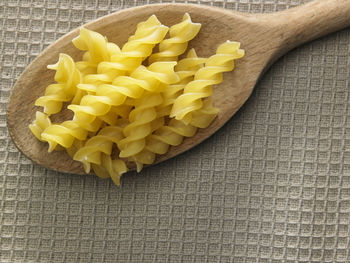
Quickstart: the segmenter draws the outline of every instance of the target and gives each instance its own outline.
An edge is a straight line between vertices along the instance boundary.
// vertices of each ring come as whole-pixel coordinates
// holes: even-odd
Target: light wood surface
[[[261,76],[272,63],[282,55],[297,46],[330,33],[350,26],[350,0],[317,0],[305,5],[278,13],[266,14],[244,14],[217,8],[197,5],[175,4],[164,4],[150,5],[123,10],[101,18],[85,25],[88,28],[107,36],[110,41],[122,45],[135,30],[137,23],[146,19],[154,13],[164,25],[170,26],[179,22],[186,11],[190,14],[194,22],[202,23],[201,31],[195,40],[191,41],[190,47],[195,47],[199,56],[209,56],[213,54],[219,44],[227,40],[241,41],[241,46],[246,52],[246,56],[236,63],[236,68],[233,72],[224,74],[224,82],[215,88],[213,97],[215,106],[219,108],[220,112],[215,120],[208,128],[200,130],[194,137],[186,139],[180,146],[171,148],[167,154],[158,157],[157,162],[164,161],[181,153],[193,147],[214,133],[233,116],[249,97],[254,87]],[[77,28],[52,44],[31,63],[18,79],[13,89],[7,109],[7,123],[10,134],[17,147],[28,157],[39,164],[48,168],[62,172],[82,174],[83,170],[80,163],[73,161],[63,150],[47,154],[48,145],[39,141],[32,135],[28,127],[35,117],[35,112],[42,109],[33,105],[34,101],[43,94],[47,85],[53,82],[54,72],[45,68],[49,64],[53,64],[57,61],[59,53],[67,53],[77,60],[83,54],[72,45],[71,40],[79,34]],[[62,115],[61,121],[68,117]]]

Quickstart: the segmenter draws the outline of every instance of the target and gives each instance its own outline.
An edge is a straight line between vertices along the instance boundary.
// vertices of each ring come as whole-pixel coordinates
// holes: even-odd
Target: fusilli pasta
[[[96,65],[100,62],[105,61],[110,61],[110,55],[108,51],[107,45],[108,41],[106,37],[103,36],[97,32],[89,30],[84,27],[80,28],[80,33],[77,37],[72,40],[74,46],[80,50],[89,52],[85,56],[85,61],[90,61]]]
[[[152,63],[156,61],[177,61],[178,56],[182,54],[186,51],[189,41],[193,39],[198,33],[202,24],[192,22],[190,16],[187,12],[183,17],[182,22],[178,24],[171,26],[169,32],[170,38],[162,40],[159,45],[159,52],[152,54],[149,58],[149,62]]]
[[[126,138],[123,139],[118,142],[118,147],[120,150],[120,158],[130,157],[142,151],[146,144],[145,140],[148,135],[152,133],[152,123],[157,117],[156,107],[161,104],[163,100],[161,95],[158,93],[149,93],[142,98],[136,101],[135,109],[130,112],[129,117],[130,124],[129,124],[122,130]]]
[[[56,70],[55,76],[55,80],[59,84],[52,84],[47,87],[45,91],[45,95],[38,98],[35,102],[35,106],[41,106],[44,108],[44,112],[49,115],[57,113],[62,109],[62,102],[66,102],[72,100],[76,93],[76,87],[81,81],[82,76],[80,72],[77,68],[72,58],[68,55],[64,54],[60,54],[59,59],[57,63],[53,65],[49,65],[48,68],[51,69]]]
[[[96,175],[102,178],[111,178],[116,185],[120,185],[120,177],[128,170],[127,164],[135,163],[139,172],[145,164],[153,164],[157,155],[165,154],[171,146],[177,146],[183,142],[184,138],[194,136],[199,128],[206,128],[212,123],[218,113],[211,100],[212,86],[221,82],[224,72],[233,70],[235,60],[245,56],[239,43],[228,41],[217,48],[216,54],[208,58],[198,57],[194,49],[190,49],[186,57],[177,62],[179,56],[186,51],[189,41],[195,38],[202,26],[191,21],[190,15],[186,13],[181,22],[169,28],[161,24],[155,15],[138,24],[134,35],[130,36],[121,49],[101,34],[81,27],[79,35],[73,41],[74,46],[84,52],[81,61],[76,62],[68,55],[60,54],[58,62],[47,67],[55,71],[55,83],[48,86],[44,95],[36,100],[35,105],[44,107],[44,113],[36,112],[36,119],[28,126],[36,138],[49,144],[49,152],[56,150],[65,150],[75,160],[81,162],[87,174],[93,169]],[[51,123],[50,115],[60,112],[65,102],[70,102],[67,108],[73,112],[74,118],[60,123]],[[157,52],[152,55],[152,50],[159,43]],[[150,65],[145,67],[147,57]],[[164,38],[169,30],[169,38]]]
[[[66,121],[60,124],[53,124],[47,127],[43,132],[41,137],[43,141],[49,142],[49,152],[53,151],[57,145],[61,145],[65,148],[69,148],[73,143],[75,139],[82,140],[86,140],[87,136],[95,134],[102,126],[103,124],[101,119],[95,119],[92,123],[86,124],[79,124],[73,121]]]
[[[148,57],[151,53],[156,44],[160,43],[163,40],[169,29],[169,28],[161,24],[155,15],[152,15],[149,19],[145,21],[138,24],[137,29],[134,35],[129,38],[127,43],[122,47],[121,51],[113,55],[111,59],[111,63],[105,62],[102,63],[98,66],[104,71],[108,70],[108,68],[114,68],[124,70],[128,73],[132,72],[141,65],[142,61]]]
[[[101,164],[101,154],[104,153],[107,155],[111,155],[112,151],[113,143],[118,143],[124,136],[121,128],[114,126],[107,126],[100,131],[97,135],[91,138],[86,141],[85,145],[78,150],[73,157],[74,160],[82,162],[86,173],[89,173],[91,168],[91,163],[99,165]]]
[[[128,169],[124,161],[119,159],[113,160],[110,155],[105,155],[107,154],[103,153],[101,155],[101,164],[97,165],[93,163],[91,164],[92,168],[96,175],[102,178],[107,178],[111,177],[111,178],[115,184],[119,186],[120,184],[120,178],[122,174],[126,173]]]
[[[41,136],[42,140],[43,140],[49,143],[49,152],[52,152],[58,144],[65,148],[69,148],[72,146],[74,139],[83,140],[87,139],[88,132],[72,121],[66,121],[61,124],[53,124],[49,126],[42,132]]]
[[[117,106],[123,104],[127,97],[139,99],[145,90],[154,92],[159,90],[161,83],[166,84],[171,84],[177,81],[178,77],[174,70],[175,62],[156,62],[149,66],[148,68],[141,66],[132,73],[130,77],[124,76],[117,77],[112,84],[106,84],[100,85],[96,91],[96,95],[86,95],[81,100],[80,105],[69,105],[68,108],[74,112],[74,121],[81,123],[90,123],[98,116],[106,115],[110,110],[112,106]]]
[[[176,83],[169,86],[165,91],[161,93],[164,99],[162,104],[157,107],[157,119],[152,122],[158,121],[158,126],[151,132],[155,131],[155,134],[150,134],[146,139],[146,144],[143,150],[134,156],[133,159],[137,166],[137,170],[141,170],[144,164],[150,164],[154,162],[155,158],[155,154],[163,154],[167,152],[170,145],[175,146],[179,145],[182,141],[184,136],[189,137],[194,135],[197,129],[180,121],[172,120],[170,122],[167,126],[164,126],[164,116],[168,116],[172,106],[176,98],[181,95],[186,84],[192,80],[197,70],[205,63],[206,59],[204,58],[198,58],[194,49],[191,49],[188,53],[186,58],[179,61],[175,68],[176,72],[179,76],[180,80]]]
[[[178,76],[180,80],[176,83],[169,86],[162,94],[164,100],[157,110],[159,116],[168,116],[170,113],[173,104],[177,97],[179,97],[183,92],[183,90],[188,82],[190,82],[195,74],[207,60],[206,58],[199,58],[196,53],[194,49],[191,49],[187,54],[186,58],[181,59],[175,67],[175,71]]]
[[[174,117],[178,120],[182,120],[189,124],[191,120],[191,112],[198,110],[203,106],[202,99],[203,99],[212,95],[212,85],[222,82],[222,72],[232,71],[234,67],[234,60],[244,56],[244,51],[239,48],[241,43],[228,41],[219,46],[215,55],[211,56],[207,61],[204,67],[198,70],[194,76],[194,80],[188,83],[184,89],[184,93],[175,100],[170,116],[170,117]]]
[[[35,120],[29,126],[29,127],[33,134],[38,140],[43,141],[44,141],[41,137],[42,132],[48,127],[52,124],[51,123],[49,116],[44,113],[37,111]]]

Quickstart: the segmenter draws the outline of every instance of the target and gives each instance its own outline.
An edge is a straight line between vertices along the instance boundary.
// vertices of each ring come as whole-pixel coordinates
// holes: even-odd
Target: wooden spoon
[[[177,155],[195,146],[214,133],[230,119],[244,103],[250,95],[259,78],[274,61],[282,55],[293,48],[306,42],[350,26],[350,0],[319,0],[281,12],[269,14],[244,14],[222,9],[198,5],[176,4],[160,4],[143,6],[124,10],[103,17],[85,25],[85,27],[107,36],[109,40],[121,46],[135,30],[138,23],[155,14],[161,22],[168,26],[178,23],[185,12],[189,12],[193,21],[203,24],[200,33],[190,44],[196,48],[198,55],[206,57],[214,54],[218,45],[227,40],[233,40],[241,42],[241,46],[246,52],[246,56],[237,62],[235,70],[224,75],[224,82],[215,88],[213,97],[215,106],[219,108],[220,112],[215,120],[208,128],[200,130],[194,137],[186,139],[180,146],[171,148],[167,154],[158,157],[157,162],[161,162]],[[45,68],[49,64],[53,64],[57,61],[59,53],[66,53],[78,60],[82,54],[72,45],[71,40],[79,34],[79,30],[75,29],[58,40],[41,53],[27,68],[22,74],[13,88],[7,110],[7,123],[10,134],[18,148],[28,157],[39,164],[48,168],[62,172],[82,174],[83,170],[80,163],[73,161],[63,150],[47,154],[48,145],[39,141],[32,135],[28,127],[35,117],[35,112],[41,109],[34,106],[34,101],[43,94],[46,86],[53,82],[54,72]]]

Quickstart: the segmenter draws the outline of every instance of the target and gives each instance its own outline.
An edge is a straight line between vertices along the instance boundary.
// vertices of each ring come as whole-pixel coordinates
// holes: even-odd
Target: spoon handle
[[[316,0],[299,7],[293,8],[271,15],[265,18],[270,20],[272,18],[275,25],[279,30],[275,30],[280,34],[281,46],[280,55],[302,44],[326,35],[330,33],[335,32],[350,26],[350,0]]]

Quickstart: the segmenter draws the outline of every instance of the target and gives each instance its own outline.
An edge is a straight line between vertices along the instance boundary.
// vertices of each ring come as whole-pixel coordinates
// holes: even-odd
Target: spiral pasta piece
[[[43,140],[49,143],[49,152],[52,152],[58,144],[65,148],[69,148],[73,145],[74,139],[85,140],[89,132],[82,128],[73,121],[66,121],[61,124],[53,124],[49,126],[42,132],[41,136],[42,140]]]
[[[176,61],[179,55],[183,54],[187,50],[188,42],[194,38],[198,33],[201,27],[201,23],[193,23],[189,14],[185,13],[181,23],[171,26],[169,32],[170,38],[163,40],[159,45],[159,52],[152,54],[149,58],[149,62],[152,63],[156,61]]]
[[[188,52],[187,57],[179,61],[175,68],[180,80],[175,84],[169,85],[168,89],[161,93],[164,100],[162,104],[157,107],[157,119],[152,122],[156,127],[152,130],[156,133],[149,135],[146,139],[146,145],[142,151],[131,159],[136,163],[138,172],[140,171],[144,164],[150,164],[154,162],[156,154],[163,154],[167,152],[170,146],[178,146],[183,140],[184,136],[189,137],[194,135],[197,129],[193,126],[184,124],[183,122],[172,119],[168,125],[164,126],[164,116],[170,115],[171,108],[176,98],[181,95],[186,84],[190,82],[198,69],[202,67],[206,60],[205,58],[199,58],[193,48]],[[197,114],[199,119],[205,114]],[[204,123],[209,117],[204,117]]]
[[[82,78],[80,72],[77,68],[72,58],[68,55],[64,54],[60,54],[59,59],[57,63],[53,65],[48,65],[48,68],[56,71],[54,79],[59,83],[57,84],[52,84],[47,87],[45,91],[45,95],[38,98],[35,102],[35,106],[40,106],[44,108],[44,112],[49,115],[57,113],[62,109],[62,103],[69,101],[73,99],[76,93],[76,86],[80,83]]]
[[[69,148],[72,146],[76,139],[81,140],[85,140],[90,135],[94,135],[101,127],[103,123],[100,119],[96,119],[95,121],[89,124],[85,124],[79,125],[73,121],[66,121],[60,124],[52,124],[43,131],[41,135],[41,140],[49,143],[49,152],[52,152],[58,145],[64,148]]]
[[[109,178],[109,176],[118,187],[120,184],[120,177],[128,170],[126,165],[124,161],[119,159],[113,160],[110,156],[103,153],[101,155],[101,164],[99,165],[92,163],[91,166],[93,170],[96,175],[102,178]]]
[[[43,141],[43,140],[41,137],[42,132],[48,127],[52,124],[51,123],[49,116],[47,114],[37,111],[35,120],[29,126],[29,128],[33,134],[38,140]]]
[[[152,133],[152,123],[157,117],[156,107],[161,104],[163,100],[161,95],[158,93],[149,93],[136,102],[135,108],[130,112],[129,117],[130,124],[123,129],[124,136],[126,137],[118,142],[118,147],[120,151],[119,157],[124,158],[130,157],[142,151],[146,144],[146,137]]]
[[[85,76],[97,74],[96,67],[97,69],[97,65],[95,62],[91,61],[91,58],[89,52],[85,52],[83,56],[83,61],[80,61],[76,62],[76,65],[79,70],[82,74],[83,79],[83,83],[84,81]],[[85,90],[85,89],[78,86],[83,85],[87,85],[94,86],[96,90],[96,86],[92,84],[82,84],[82,83],[77,85],[77,89],[75,97],[73,101],[72,100],[72,104],[79,104],[83,96],[89,94],[89,90]]]
[[[197,70],[198,70],[203,66],[207,59],[205,58],[199,58],[196,53],[194,49],[190,49],[187,54],[186,58],[181,59],[175,67],[175,71],[179,77],[179,81],[176,83],[169,86],[162,94],[164,99],[163,103],[159,106],[158,111],[158,116],[166,116],[170,114],[172,106],[177,97],[178,97],[182,94],[186,84],[190,82],[195,74]]]
[[[107,124],[113,126],[117,125],[119,119],[127,119],[132,108],[132,106],[126,105],[124,105],[126,104],[115,107],[112,107],[110,111],[105,115],[101,116],[98,117]]]
[[[193,111],[191,115],[191,119],[190,124],[191,125],[198,128],[206,128],[210,125],[217,115],[219,111],[219,110],[212,105],[212,101],[211,98],[206,98],[208,99],[203,100],[203,106],[201,109]]]
[[[67,102],[71,100],[73,98],[70,96],[65,91],[65,85],[63,84],[59,84],[55,83],[57,84],[50,84],[45,90],[45,95],[44,95],[40,97],[35,101],[35,105],[37,106],[41,106],[44,108],[43,110],[46,114],[51,115],[60,112],[62,108],[63,102]]]
[[[175,119],[171,119],[167,126],[163,126],[156,130],[155,133],[147,137],[145,150],[135,155],[134,159],[139,169],[142,168],[143,164],[152,164],[155,159],[155,154],[165,154],[168,150],[170,146],[176,146],[180,145],[185,137],[191,137],[195,135],[197,128],[191,125],[189,125]]]
[[[191,120],[191,112],[199,109],[203,106],[202,99],[203,99],[212,95],[212,85],[222,82],[222,72],[232,71],[234,68],[234,60],[244,56],[244,50],[240,49],[240,43],[228,41],[219,46],[215,54],[208,59],[204,67],[198,70],[194,76],[194,80],[187,84],[182,95],[178,97],[175,101],[171,112],[170,117],[174,117],[178,120],[183,120],[188,124]]]
[[[163,154],[167,152],[169,145],[174,146],[180,145],[184,137],[191,137],[197,132],[197,128],[193,126],[184,124],[184,123],[175,119],[172,119],[167,126],[164,126],[160,128],[153,134],[148,138],[148,142],[147,149],[155,153],[159,154]],[[168,146],[163,145],[161,148],[158,142],[162,142]]]
[[[141,65],[142,61],[148,57],[151,54],[154,47],[163,40],[167,33],[169,28],[161,24],[155,15],[153,15],[145,21],[138,24],[137,29],[134,35],[129,38],[127,43],[122,47],[121,52],[118,52],[111,57],[111,62],[102,62],[99,66],[98,70],[104,71],[108,71],[108,69],[115,69],[122,70],[129,74]]]
[[[103,153],[107,155],[111,155],[112,151],[113,144],[118,142],[124,137],[123,135],[122,128],[114,126],[107,126],[100,130],[100,132],[95,136],[86,141],[85,145],[78,150],[73,157],[74,160],[79,161],[84,165],[85,172],[89,174],[91,167],[91,163],[99,165],[101,164],[101,154]]]
[[[83,61],[77,62],[77,66],[86,73],[90,73],[84,76],[84,83],[97,84],[102,83],[106,83],[111,82],[114,78],[122,73],[119,69],[111,68],[107,71],[103,71],[99,70],[99,63],[108,63],[113,55],[120,53],[120,49],[115,43],[108,42],[107,38],[96,32],[89,30],[85,28],[80,28],[80,35],[74,39],[73,38],[73,43],[78,49],[88,51],[84,54]]]
[[[155,92],[161,87],[161,83],[168,85],[178,81],[179,78],[175,72],[174,69],[176,62],[156,62],[149,66],[148,68],[141,66],[132,73],[130,77],[124,76],[117,77],[112,84],[106,84],[100,85],[96,91],[96,95],[86,95],[81,100],[80,105],[69,105],[68,108],[74,112],[74,120],[78,123],[90,123],[95,120],[96,117],[106,115],[110,110],[112,106],[118,106],[124,103],[127,97],[138,99],[142,95],[145,90]]]
[[[89,52],[86,52],[83,54],[82,61],[78,61],[75,63],[80,72],[84,75],[92,74],[96,74],[97,72],[97,65],[95,62],[91,61],[91,58]]]
[[[175,69],[182,80],[179,85],[180,87],[182,83],[182,88],[179,88],[180,91],[173,95],[172,100],[168,102],[172,106],[176,98],[180,96],[186,84],[190,82],[197,71],[202,68],[207,59],[203,58],[198,58],[196,53],[194,49],[191,49],[188,53],[187,58],[180,60],[178,64]],[[216,116],[218,112],[217,108],[213,107],[211,97],[203,101],[203,107],[200,109],[192,112],[192,118],[190,124],[191,125],[198,128],[205,128],[209,126]],[[170,115],[170,109],[167,113]]]
[[[78,150],[84,146],[85,141],[78,140],[74,140],[74,141],[71,146],[72,147],[66,148],[66,151],[71,158],[73,158],[73,157]]]
[[[84,55],[89,57],[89,59],[84,58],[86,61],[90,61],[93,63],[98,64],[99,62],[106,61],[110,60],[110,55],[108,51],[107,45],[108,41],[106,37],[103,36],[97,32],[89,30],[83,27],[81,28],[80,29],[80,34],[75,38],[72,41],[75,47],[80,50],[89,52],[88,53],[88,55]]]
[[[90,55],[89,51],[86,51],[83,56],[83,60],[81,61],[75,62],[77,67],[83,75],[89,75],[87,76],[93,75],[99,73],[97,72],[97,68],[100,63],[92,60],[91,55]],[[110,61],[110,57],[119,52],[120,52],[120,48],[115,44],[111,42],[107,42],[106,44],[107,50],[107,54]],[[92,76],[91,78],[90,76],[90,81],[93,80]],[[89,80],[89,78],[86,79]]]

